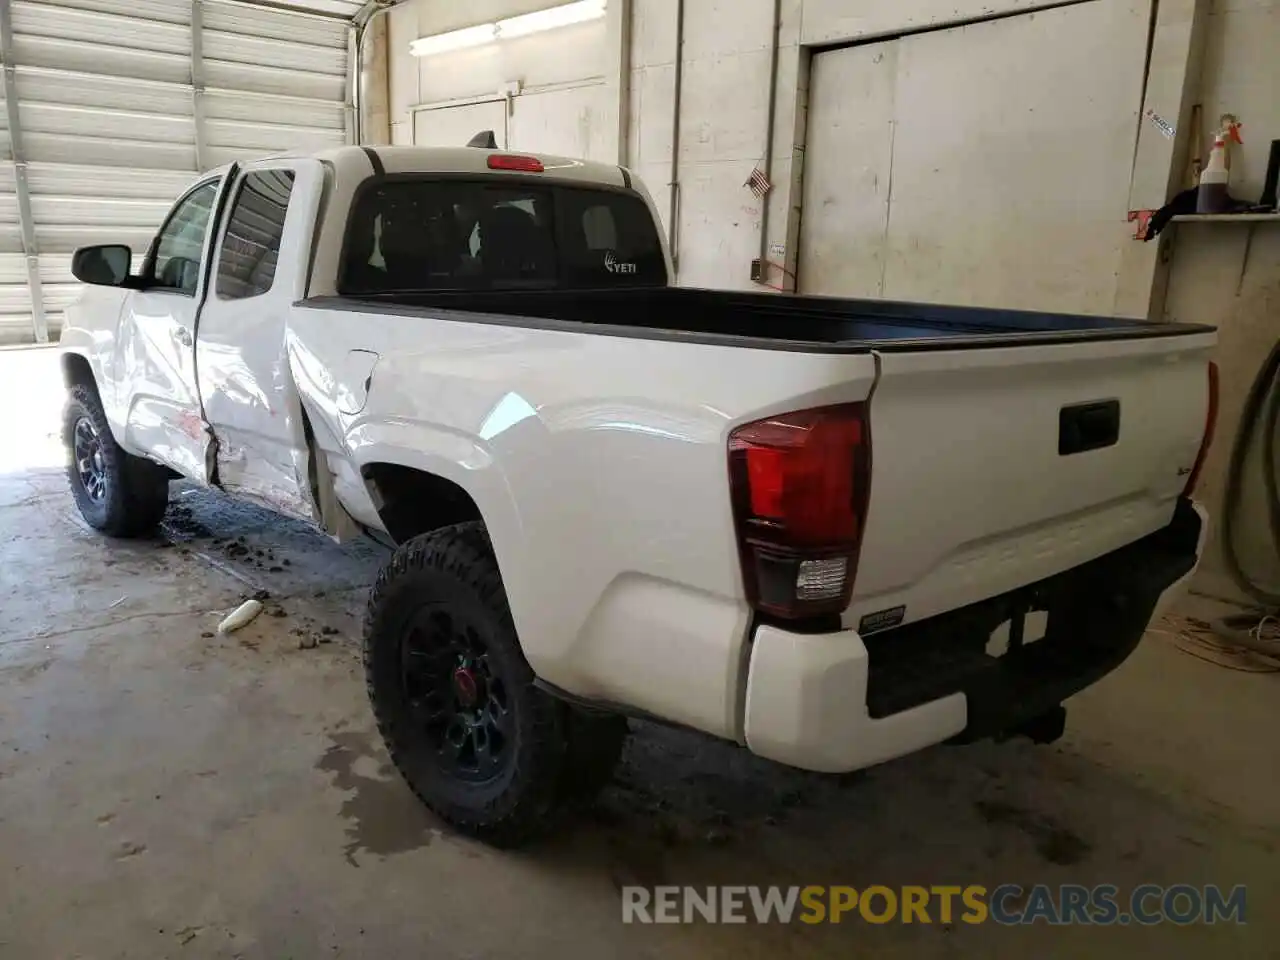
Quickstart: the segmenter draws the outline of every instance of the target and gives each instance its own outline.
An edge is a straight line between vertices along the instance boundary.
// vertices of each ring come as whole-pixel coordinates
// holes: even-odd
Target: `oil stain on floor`
[[[361,731],[329,733],[331,744],[316,764],[316,768],[332,777],[332,786],[350,795],[341,804],[340,814],[347,823],[346,832],[348,841],[344,849],[344,857],[351,866],[360,867],[356,854],[365,853],[380,857],[403,853],[429,845],[439,831],[436,821],[407,787],[376,742],[376,733]],[[363,773],[356,767],[372,768],[373,774]]]

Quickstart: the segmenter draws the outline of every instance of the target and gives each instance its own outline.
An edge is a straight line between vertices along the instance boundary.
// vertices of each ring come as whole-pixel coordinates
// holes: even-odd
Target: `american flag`
[[[744,184],[759,198],[764,198],[769,193],[773,186],[765,172],[757,165],[752,171],[748,179]]]

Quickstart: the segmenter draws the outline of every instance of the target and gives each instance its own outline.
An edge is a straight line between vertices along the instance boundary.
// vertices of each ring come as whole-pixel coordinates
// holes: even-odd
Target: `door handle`
[[[184,327],[178,327],[174,335],[176,340],[182,345],[186,347],[191,347],[193,343],[191,332]]]

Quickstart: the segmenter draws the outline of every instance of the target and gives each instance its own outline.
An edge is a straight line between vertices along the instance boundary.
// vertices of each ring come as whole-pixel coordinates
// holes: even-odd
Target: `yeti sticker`
[[[605,269],[609,272],[615,274],[628,274],[632,275],[638,273],[638,268],[637,264],[618,261],[613,251],[609,251],[605,253],[604,263]]]

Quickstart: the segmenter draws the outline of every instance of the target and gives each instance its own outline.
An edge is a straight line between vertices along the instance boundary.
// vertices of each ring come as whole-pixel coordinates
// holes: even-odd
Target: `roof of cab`
[[[620,186],[626,185],[629,179],[619,166],[571,158],[504,150],[491,150],[473,147],[380,146],[376,147],[344,146],[312,154],[316,158],[333,164],[341,178],[363,179],[381,171],[376,170],[379,163],[386,174],[439,173],[471,173],[497,177],[510,175],[505,171],[489,169],[488,158],[492,153],[535,157],[543,164],[546,176],[551,179]]]

